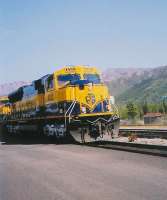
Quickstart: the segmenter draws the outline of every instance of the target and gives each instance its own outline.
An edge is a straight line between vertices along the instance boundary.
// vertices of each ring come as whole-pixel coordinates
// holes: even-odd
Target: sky
[[[62,66],[70,64],[73,65],[78,64],[91,65],[96,66],[102,70],[109,68],[126,67],[153,67],[167,65],[167,0],[46,0],[0,0],[0,84],[15,81],[27,81],[36,79],[46,74],[51,73]]]

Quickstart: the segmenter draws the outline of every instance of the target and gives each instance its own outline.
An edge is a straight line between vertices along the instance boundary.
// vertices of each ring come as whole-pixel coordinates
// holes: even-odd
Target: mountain
[[[0,85],[0,96],[6,96],[13,91],[22,86],[25,85],[29,84],[29,82],[21,81],[17,81],[19,82],[8,83]]]
[[[113,93],[116,97],[117,101],[120,103],[127,103],[128,101],[141,102],[145,101],[146,100],[149,102],[157,102],[161,101],[163,96],[167,96],[167,66],[163,66],[161,67],[145,69],[141,70],[139,74],[135,72],[130,75],[132,76],[128,76],[128,72],[125,76],[120,77],[117,79],[107,82],[108,87],[109,86],[111,93]]]
[[[117,97],[120,102],[125,102],[129,101],[142,102],[146,100],[149,102],[159,102],[161,101],[163,96],[167,96],[167,66],[163,66],[165,67],[159,67],[150,71],[147,75],[143,77],[142,75],[141,80],[141,82],[139,83],[134,84],[134,85],[123,92]]]
[[[124,77],[125,79],[125,77],[130,78],[134,75],[139,76],[142,74],[143,74],[144,70],[145,71],[147,70],[144,68],[134,68],[130,67],[128,68],[109,68],[104,71],[103,70],[102,76],[106,83],[107,82],[114,81]]]
[[[116,68],[114,69],[109,69],[103,72],[102,76],[104,81],[109,87],[110,93],[115,96],[117,96],[121,94],[126,90],[128,89],[135,84],[141,82],[141,77],[146,76],[148,73],[150,69],[138,68]]]

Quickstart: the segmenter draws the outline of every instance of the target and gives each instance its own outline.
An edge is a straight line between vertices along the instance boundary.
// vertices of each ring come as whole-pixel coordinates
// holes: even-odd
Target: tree
[[[127,112],[129,120],[130,119],[134,119],[137,114],[137,108],[136,107],[132,102],[128,102],[126,106],[127,108]]]
[[[127,119],[128,118],[126,105],[122,105],[120,106],[119,104],[119,111],[121,119]]]
[[[167,113],[167,107],[166,98],[163,98],[163,102],[162,103],[164,110],[165,113]]]
[[[142,106],[143,114],[146,114],[148,111],[149,110],[148,107],[147,101],[145,100]]]
[[[142,119],[144,114],[143,111],[143,104],[137,104],[137,112],[140,120],[141,119]]]
[[[163,108],[160,104],[159,108],[159,112],[162,113],[164,112]]]
[[[158,112],[158,104],[154,103],[150,103],[152,104],[149,104],[149,111],[152,112]]]

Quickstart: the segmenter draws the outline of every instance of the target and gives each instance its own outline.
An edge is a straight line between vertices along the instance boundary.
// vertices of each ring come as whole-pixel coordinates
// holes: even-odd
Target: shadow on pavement
[[[65,139],[59,138],[61,139],[58,139],[54,137],[41,136],[33,135],[30,133],[25,133],[21,135],[11,135],[2,131],[1,127],[0,129],[0,144],[3,145],[13,145],[22,144],[26,145],[39,144],[57,144],[55,145],[62,144],[75,144],[75,140],[74,142],[73,138],[69,137]]]
[[[2,139],[0,136],[0,143],[3,145],[11,145],[22,144],[26,145],[39,144],[57,144],[55,145],[62,144],[71,144],[75,142],[65,141],[61,139],[59,139],[48,137],[46,137],[42,136],[44,137],[26,136],[10,136],[5,138],[3,137]]]

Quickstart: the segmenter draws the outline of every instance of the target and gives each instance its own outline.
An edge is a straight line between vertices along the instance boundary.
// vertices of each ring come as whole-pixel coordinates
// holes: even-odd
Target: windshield
[[[84,74],[84,79],[89,81],[95,84],[101,83],[100,76],[97,74]]]
[[[60,86],[65,84],[67,82],[71,81],[75,81],[80,80],[80,75],[76,74],[68,74],[64,75],[59,75],[58,78],[58,83]]]

